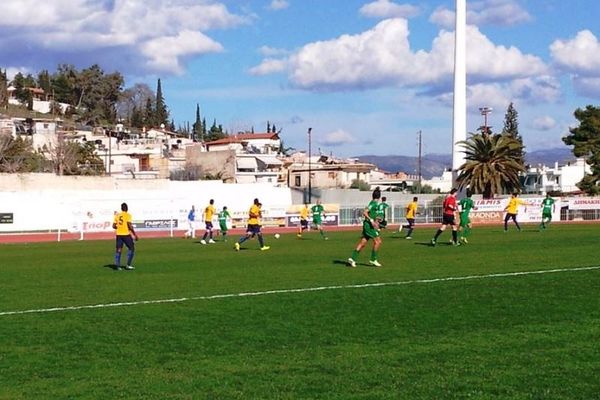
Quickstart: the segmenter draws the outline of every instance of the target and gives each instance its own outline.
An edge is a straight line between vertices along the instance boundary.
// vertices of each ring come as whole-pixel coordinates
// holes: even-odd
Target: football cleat
[[[207,242],[211,244],[217,243],[212,239],[211,239]]]
[[[347,260],[350,267],[356,267],[356,263],[354,259],[350,258]]]
[[[260,248],[261,251],[265,251],[270,249],[270,246],[264,246]]]
[[[376,267],[380,267],[383,265],[381,264],[376,260],[371,260],[370,259],[369,264]]]
[[[124,268],[127,270],[133,270],[136,268],[130,265],[128,265]]]
[[[201,244],[206,245],[207,243],[204,239],[200,241]]]

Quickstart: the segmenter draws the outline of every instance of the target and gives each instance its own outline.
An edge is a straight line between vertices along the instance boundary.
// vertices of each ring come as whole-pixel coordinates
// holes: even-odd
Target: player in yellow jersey
[[[114,259],[116,271],[121,269],[120,265],[122,249],[125,244],[128,249],[126,270],[133,270],[132,262],[135,252],[134,237],[136,242],[139,238],[133,227],[131,214],[128,213],[128,207],[126,203],[121,203],[121,212],[115,214],[113,225],[113,229],[116,229],[116,250]]]
[[[308,229],[308,224],[309,208],[307,203],[306,202],[300,212],[300,224],[298,227],[297,237],[300,238],[302,237],[302,232]]]
[[[260,219],[262,215],[261,208],[261,204],[257,198],[255,198],[251,207],[249,211],[249,217],[247,225],[247,230],[245,236],[243,236],[235,243],[234,247],[236,251],[240,251],[240,245],[247,240],[255,236],[257,236],[260,246],[261,251],[269,250],[271,248],[265,245],[262,233],[261,232]]]
[[[405,209],[406,209],[405,217],[409,225],[400,225],[399,232],[404,228],[408,229],[406,234],[405,239],[409,240],[412,239],[412,233],[414,228],[416,215],[417,215],[418,203],[418,197],[413,197],[413,201],[408,204]]]
[[[511,218],[513,220],[519,232],[521,231],[521,228],[517,221],[518,208],[521,204],[526,206],[530,204],[518,198],[518,194],[516,192],[512,194],[508,204],[505,208],[506,214],[504,220],[504,232],[506,233],[508,230],[508,222]]]
[[[202,239],[200,242],[201,244],[206,245],[207,243],[206,239],[209,238],[208,243],[214,244],[215,242],[213,239],[213,226],[212,221],[214,213],[215,215],[216,210],[214,206],[214,200],[210,198],[209,204],[204,211],[204,220],[206,229]]]

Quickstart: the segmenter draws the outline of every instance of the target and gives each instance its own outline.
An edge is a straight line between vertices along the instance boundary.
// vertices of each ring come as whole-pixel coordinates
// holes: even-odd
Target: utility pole
[[[420,129],[418,132],[418,161],[417,165],[418,183],[418,192],[420,195],[422,188],[421,189],[422,182],[422,133]]]
[[[308,203],[311,204],[312,202],[312,182],[311,184],[312,178],[311,151],[311,136],[312,128],[308,128],[308,167],[309,165],[308,172]]]

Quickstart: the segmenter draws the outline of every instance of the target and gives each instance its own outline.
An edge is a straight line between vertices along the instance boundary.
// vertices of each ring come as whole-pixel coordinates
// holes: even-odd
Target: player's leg
[[[446,228],[448,224],[444,215],[443,218],[442,225],[439,227],[434,236],[431,240],[431,244],[434,245],[436,244],[437,240]]]
[[[506,213],[504,220],[504,232],[507,232],[508,230],[508,222],[510,219],[512,214]]]
[[[325,232],[323,228],[322,222],[319,222],[318,228],[321,236],[324,240],[325,239],[327,238],[325,234]]]
[[[453,224],[452,227],[452,240],[454,245],[458,245],[459,244],[458,239],[458,226],[455,224]]]
[[[368,241],[368,239],[366,235],[364,227],[363,228],[363,236],[359,241],[352,253],[351,257],[348,260],[349,265],[353,267],[356,267],[356,260],[358,256],[361,251],[365,246]]]
[[[213,225],[211,221],[208,225],[209,238],[209,242],[207,243],[215,243],[215,241],[213,239]]]
[[[126,270],[131,270],[135,268],[132,266],[132,262],[134,257],[135,251],[135,245],[132,237],[131,236],[127,236],[125,237],[124,238],[124,242],[128,249],[127,256],[127,261]]]
[[[407,232],[405,238],[412,238],[412,235],[414,227],[414,219],[410,218],[411,219],[407,219],[408,224],[407,227]]]
[[[382,243],[382,240],[380,236],[378,236],[373,239],[373,246],[371,254],[370,263],[372,265],[378,267],[382,265],[378,262],[378,251]]]
[[[116,236],[116,249],[114,257],[114,264],[117,269],[119,269],[120,268],[121,258],[122,249],[124,244],[121,236]]]
[[[517,221],[517,214],[513,214],[512,216],[512,220],[513,220],[519,232],[520,230],[521,232],[521,228],[518,222]]]

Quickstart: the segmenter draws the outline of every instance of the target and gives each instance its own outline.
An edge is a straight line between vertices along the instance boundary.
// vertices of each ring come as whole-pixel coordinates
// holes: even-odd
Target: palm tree
[[[520,141],[506,134],[494,135],[471,134],[468,139],[460,143],[464,148],[466,162],[459,168],[460,172],[457,181],[460,188],[469,187],[473,193],[482,193],[484,198],[491,198],[497,193],[512,192],[521,188],[519,173],[526,171],[520,159],[524,147]]]

